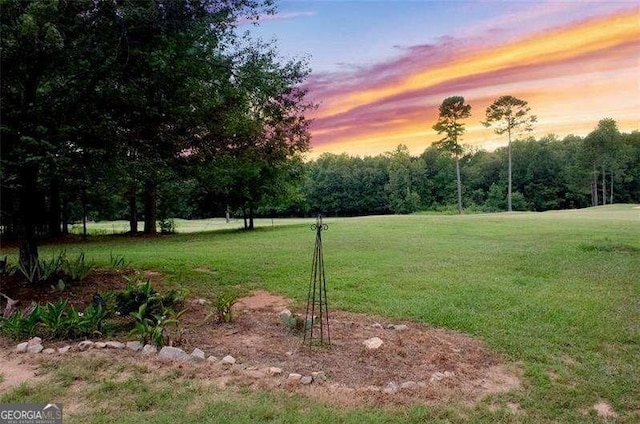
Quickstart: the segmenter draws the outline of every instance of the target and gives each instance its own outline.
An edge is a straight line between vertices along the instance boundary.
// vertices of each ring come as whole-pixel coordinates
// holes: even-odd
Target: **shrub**
[[[79,256],[75,260],[71,260],[66,257],[66,254],[63,253],[61,257],[61,268],[64,274],[68,276],[72,281],[82,281],[86,279],[95,266],[95,263],[86,261],[84,252],[81,252]]]
[[[226,292],[217,296],[211,304],[214,309],[214,313],[216,318],[216,322],[221,323],[228,323],[232,321],[232,309],[233,305],[237,302],[238,298],[237,294],[233,292]]]

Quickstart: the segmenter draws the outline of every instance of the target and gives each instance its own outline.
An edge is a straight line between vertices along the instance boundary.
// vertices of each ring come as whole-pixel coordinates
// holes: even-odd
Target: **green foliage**
[[[134,327],[129,334],[136,336],[141,343],[152,343],[158,347],[162,347],[166,344],[168,337],[166,330],[171,325],[177,326],[181,315],[185,312],[184,310],[176,314],[171,309],[165,309],[162,315],[157,314],[150,317],[146,309],[148,304],[141,304],[139,310],[130,314],[134,319]]]
[[[61,270],[63,257],[64,257],[64,252],[62,252],[57,255],[53,255],[49,260],[40,259],[36,260],[18,261],[17,267],[23,277],[31,284],[44,283],[49,282],[57,276]]]
[[[232,313],[232,308],[238,299],[238,294],[232,291],[228,291],[222,293],[215,297],[211,304],[214,309],[215,318],[217,323],[227,323],[231,322],[233,318]]]
[[[159,221],[159,225],[161,233],[164,234],[171,234],[175,233],[175,222],[173,218],[161,218]]]
[[[109,267],[112,271],[121,270],[122,270],[127,267],[127,262],[125,261],[125,257],[122,255],[114,255],[113,252],[109,252]]]
[[[0,334],[15,339],[23,339],[38,335],[55,339],[62,339],[84,337],[91,337],[101,333],[103,322],[108,312],[102,306],[93,304],[86,307],[83,312],[79,312],[65,299],[61,299],[54,303],[48,303],[43,306],[37,305],[25,316],[22,311],[17,311],[7,318],[0,318]]]
[[[82,252],[74,259],[69,259],[64,252],[61,257],[61,268],[64,274],[68,276],[72,281],[77,282],[84,281],[95,267],[95,263],[86,261],[84,252]]]

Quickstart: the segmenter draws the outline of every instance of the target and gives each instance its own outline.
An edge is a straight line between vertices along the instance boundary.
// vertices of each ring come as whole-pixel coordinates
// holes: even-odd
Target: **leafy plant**
[[[62,271],[74,281],[82,281],[86,279],[95,266],[95,263],[86,261],[84,252],[81,252],[77,258],[73,260],[68,259],[64,253],[62,256],[61,263],[61,267]]]
[[[141,343],[152,343],[158,347],[165,346],[167,339],[166,330],[168,326],[172,324],[177,326],[179,317],[186,311],[182,311],[176,314],[168,308],[163,315],[155,315],[151,318],[147,316],[146,304],[142,304],[138,311],[130,314],[135,320],[134,327],[130,334],[136,336]]]
[[[232,309],[233,305],[237,302],[238,298],[238,294],[231,292],[226,292],[217,296],[211,304],[215,311],[214,311],[216,318],[216,322],[221,323],[227,323],[231,322],[233,318],[232,313]]]
[[[124,269],[127,265],[125,259],[123,255],[114,255],[111,251],[110,254],[109,263],[109,267],[111,270],[115,270]]]
[[[8,317],[0,317],[0,333],[7,337],[18,340],[21,339],[33,337],[36,333],[36,327],[40,319],[40,308],[37,304],[30,313],[24,316],[23,312],[18,310]]]
[[[145,305],[146,318],[151,318],[156,315],[164,315],[167,308],[172,308],[182,302],[186,294],[184,291],[172,290],[165,297],[152,288],[151,283],[149,279],[141,279],[138,275],[131,277],[124,277],[128,284],[125,290],[116,294],[115,309],[117,315],[123,316],[127,316],[134,312],[139,312],[142,305]]]
[[[304,318],[297,314],[292,314],[289,310],[284,310],[279,315],[280,319],[291,332],[300,333],[311,330],[311,328],[319,322],[319,317],[315,316],[311,319],[307,318]]]
[[[175,233],[175,223],[173,218],[161,218],[158,223],[162,234],[171,234]]]
[[[48,303],[41,309],[40,320],[45,330],[54,338],[63,338],[69,335],[72,326],[76,323],[67,319],[67,310],[69,306],[67,299],[60,299],[55,303]]]
[[[54,256],[49,260],[30,260],[25,262],[23,261],[19,261],[17,267],[20,272],[30,284],[49,281],[53,279],[61,270],[62,259],[65,252],[61,252],[58,256]]]

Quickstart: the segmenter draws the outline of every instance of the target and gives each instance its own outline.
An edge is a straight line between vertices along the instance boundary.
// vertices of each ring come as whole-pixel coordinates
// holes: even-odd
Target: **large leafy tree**
[[[527,102],[509,95],[498,97],[486,110],[486,119],[482,124],[487,127],[493,126],[496,134],[501,135],[507,133],[508,137],[508,177],[507,200],[507,211],[512,212],[512,153],[511,148],[512,136],[524,132],[532,131],[533,125],[537,120],[536,116],[530,114],[530,108]]]
[[[457,195],[458,211],[462,214],[462,186],[460,170],[460,158],[465,150],[460,142],[465,131],[463,120],[471,116],[471,105],[465,103],[464,97],[460,96],[453,96],[445,99],[439,107],[439,117],[437,123],[432,127],[439,134],[444,134],[446,137],[433,144],[443,150],[448,152],[454,156],[456,167]]]
[[[610,118],[606,118],[599,121],[598,125],[592,132],[588,134],[584,141],[584,148],[587,159],[591,164],[593,171],[593,180],[592,189],[594,205],[599,205],[598,192],[598,174],[600,174],[601,180],[601,197],[603,205],[607,204],[607,168],[611,177],[609,191],[610,189],[610,203],[613,203],[614,181],[614,171],[620,161],[622,142],[622,137],[617,127],[616,121]]]

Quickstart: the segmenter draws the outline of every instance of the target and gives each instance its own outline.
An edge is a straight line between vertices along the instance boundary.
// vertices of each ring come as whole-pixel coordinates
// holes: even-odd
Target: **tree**
[[[530,109],[527,102],[509,95],[505,95],[500,97],[486,109],[486,121],[482,122],[484,126],[488,127],[493,125],[495,133],[499,135],[506,133],[508,134],[508,181],[507,204],[507,211],[512,212],[512,157],[511,148],[512,134],[516,134],[520,132],[532,131],[533,125],[538,118],[534,115],[530,115]]]
[[[447,136],[433,145],[454,155],[456,166],[456,173],[458,200],[458,210],[461,215],[462,212],[462,186],[460,172],[460,157],[464,150],[460,142],[462,134],[465,132],[464,124],[459,121],[471,117],[471,106],[465,103],[464,97],[460,96],[453,96],[445,99],[439,108],[439,118],[433,128],[439,134],[444,134]]]
[[[610,191],[610,203],[613,203],[614,181],[614,170],[618,164],[621,152],[622,142],[622,138],[615,120],[610,118],[606,118],[599,121],[598,125],[592,132],[588,134],[584,141],[585,149],[587,156],[593,167],[593,193],[594,205],[598,206],[598,173],[601,173],[602,204],[607,205],[607,189],[606,176],[608,167],[611,176]]]
[[[419,174],[424,165],[420,159],[416,160],[410,156],[408,149],[405,145],[399,145],[395,150],[386,154],[389,161],[389,181],[385,186],[389,199],[390,209],[397,214],[402,214],[411,213],[417,211],[420,206],[420,197],[416,189]]]

